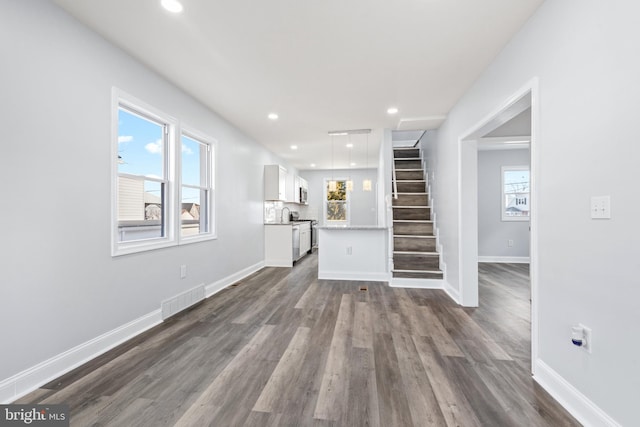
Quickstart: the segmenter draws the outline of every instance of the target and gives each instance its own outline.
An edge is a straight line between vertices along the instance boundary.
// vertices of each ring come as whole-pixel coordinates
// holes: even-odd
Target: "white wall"
[[[640,160],[640,146],[637,141],[640,58],[636,53],[640,32],[637,19],[640,14],[640,3],[626,0],[556,0],[545,2],[528,23],[505,48],[453,109],[438,133],[437,142],[428,146],[435,182],[434,194],[449,283],[459,287],[459,245],[458,238],[459,138],[535,77],[539,79],[539,102],[534,103],[532,112],[539,125],[534,131],[534,158],[539,167],[535,176],[538,192],[538,244],[537,259],[538,353],[534,354],[536,375],[587,424],[606,425],[607,415],[622,425],[637,425],[636,403],[640,401],[640,344],[629,328],[640,324],[639,250],[637,244],[640,233],[637,168]],[[570,326],[579,322],[593,328],[593,351],[589,354],[571,345],[569,338]],[[590,220],[590,196],[611,195],[613,218],[609,220]]]
[[[221,118],[79,23],[48,1],[5,1],[0,16],[0,50],[4,58],[0,73],[2,85],[2,153],[0,157],[2,252],[0,259],[2,347],[0,354],[0,386],[2,381],[39,363],[159,308],[162,300],[202,283],[209,284],[263,262],[263,165],[283,162]],[[110,256],[111,89],[113,85],[218,140],[217,179],[217,240],[114,258]],[[180,281],[180,264],[188,265],[188,277]]]
[[[529,166],[529,149],[508,150],[487,150],[478,152],[478,253],[479,257],[502,258],[529,258],[529,221],[502,221],[501,217],[502,195],[502,187],[501,171],[503,166]],[[508,247],[508,240],[513,240],[513,247]]]
[[[308,206],[300,206],[300,217],[307,219],[317,219],[321,225],[324,224],[323,212],[324,182],[325,179],[346,179],[350,176],[354,184],[353,191],[348,194],[350,202],[350,225],[377,225],[377,194],[376,190],[377,180],[377,169],[353,169],[349,170],[303,170],[299,172],[300,176],[308,181]],[[362,181],[366,178],[372,180],[372,191],[366,192],[362,190]]]

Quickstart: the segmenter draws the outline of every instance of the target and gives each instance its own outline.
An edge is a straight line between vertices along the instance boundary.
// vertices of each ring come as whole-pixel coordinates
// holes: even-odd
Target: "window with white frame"
[[[208,239],[215,237],[214,212],[213,162],[215,147],[214,141],[191,131],[179,131],[178,121],[133,98],[114,89],[114,128],[113,219],[112,256],[120,255]]]
[[[349,204],[347,186],[347,180],[335,180],[325,180],[325,192],[324,212],[325,222],[328,224],[349,224]]]
[[[212,141],[208,141],[205,137],[199,136],[192,132],[183,132],[181,136],[181,209],[180,218],[181,226],[180,230],[182,238],[192,238],[196,236],[205,236],[213,233],[213,211],[212,207],[213,193],[213,181],[214,145]]]
[[[501,209],[503,221],[525,221],[529,220],[530,214],[530,172],[528,166],[506,166],[502,168],[502,204]]]

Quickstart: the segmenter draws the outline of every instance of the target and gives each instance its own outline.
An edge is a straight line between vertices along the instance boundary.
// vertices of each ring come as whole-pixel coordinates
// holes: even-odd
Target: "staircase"
[[[437,251],[432,218],[428,197],[425,177],[419,148],[394,148],[395,182],[397,186],[398,198],[393,198],[393,267],[392,274],[394,278],[433,279],[443,279],[443,273],[440,269],[439,256]]]

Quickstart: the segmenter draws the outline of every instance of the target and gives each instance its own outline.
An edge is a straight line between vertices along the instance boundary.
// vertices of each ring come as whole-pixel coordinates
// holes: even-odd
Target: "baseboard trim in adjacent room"
[[[614,420],[554,370],[538,358],[536,365],[534,380],[539,384],[556,400],[573,416],[582,424],[586,427],[621,427],[621,425]]]
[[[228,286],[254,273],[265,267],[265,261],[260,262],[255,264],[237,272],[219,280],[210,284],[205,287],[205,297],[208,298],[213,295],[217,293]]]
[[[76,368],[124,342],[161,323],[161,310],[158,309],[88,341],[55,356],[0,382],[0,403],[5,404],[10,403],[62,375]]]
[[[522,263],[526,264],[530,263],[530,257],[520,257],[498,256],[478,256],[478,262],[483,263]]]

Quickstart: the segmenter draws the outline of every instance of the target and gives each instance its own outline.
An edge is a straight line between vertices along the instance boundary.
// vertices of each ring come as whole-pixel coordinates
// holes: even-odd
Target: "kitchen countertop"
[[[278,223],[279,222],[268,223],[264,223],[264,225],[298,225],[307,223],[311,222],[308,220],[304,220],[306,221],[294,221]]]

